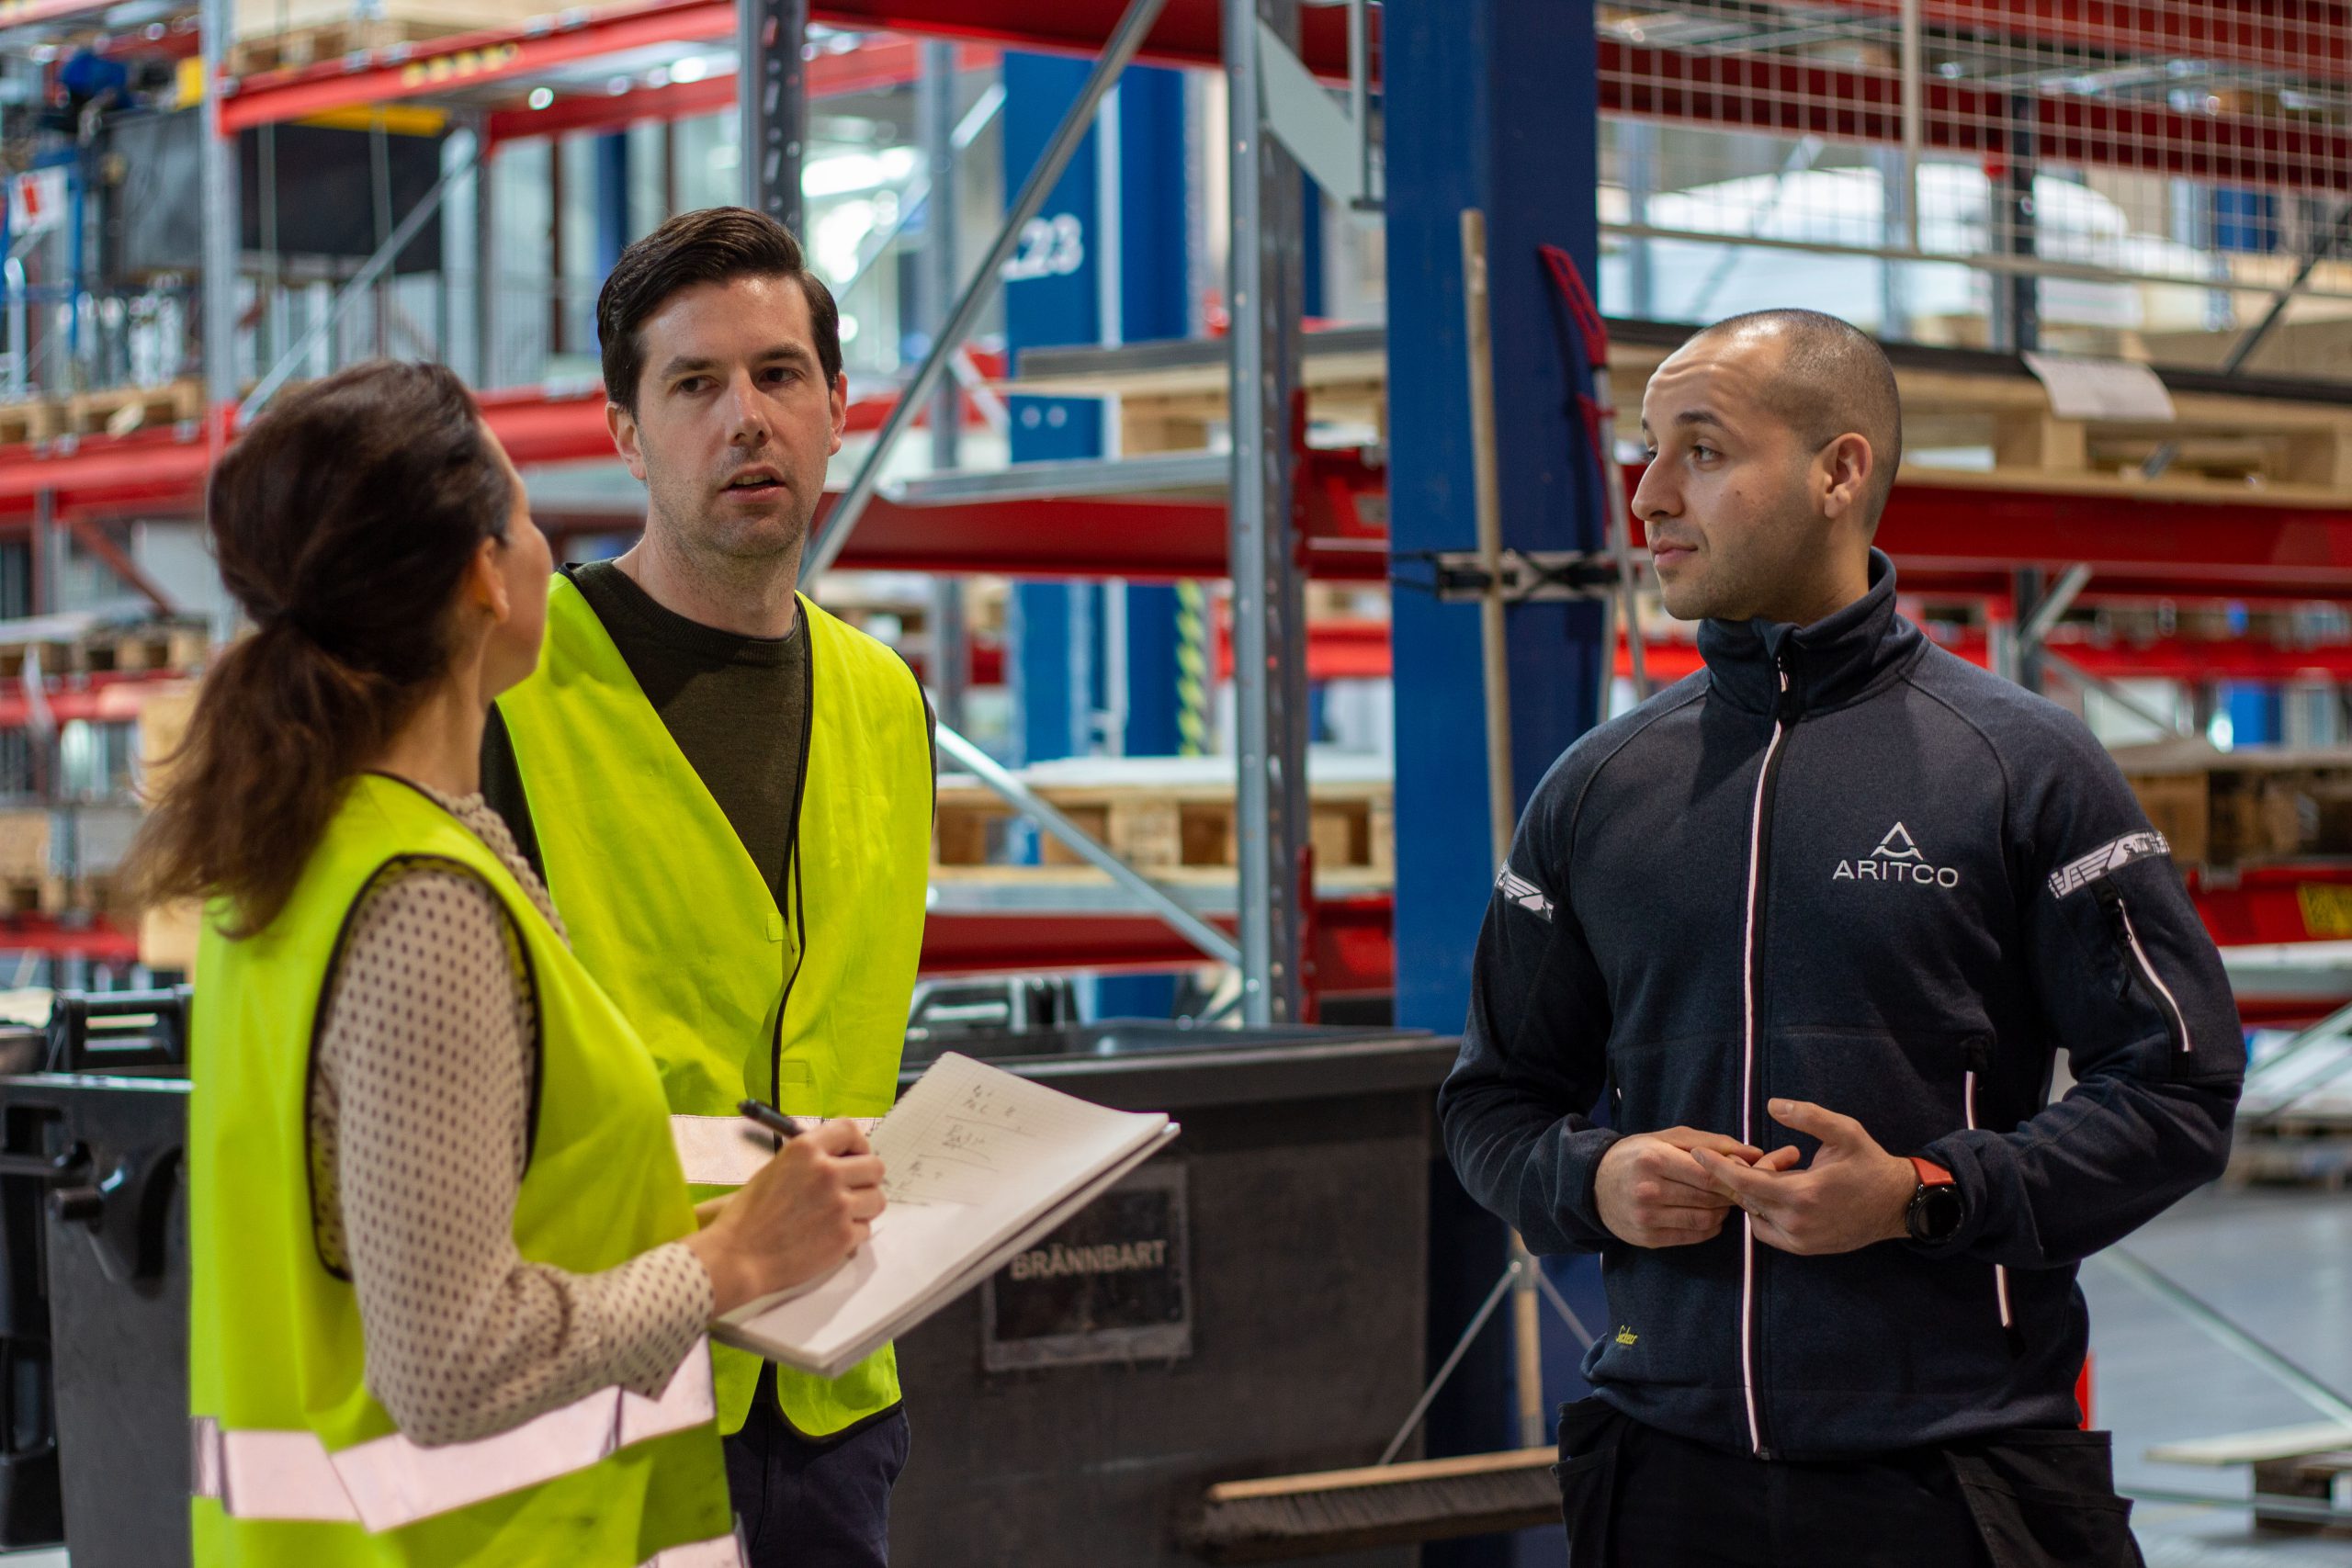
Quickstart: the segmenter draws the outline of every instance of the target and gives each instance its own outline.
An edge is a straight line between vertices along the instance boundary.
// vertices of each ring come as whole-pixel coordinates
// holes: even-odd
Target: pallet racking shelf
[[[2003,601],[2023,568],[2093,567],[2084,597],[2352,601],[2352,509],[2339,496],[2199,493],[2122,481],[1939,472],[1902,482],[1882,536],[1913,592]],[[741,18],[733,0],[657,0],[652,4],[564,11],[530,21],[219,81],[219,123],[223,133],[396,103],[433,103],[474,117],[489,157],[506,142],[718,112],[736,103],[736,77],[557,94],[544,108],[523,107],[533,81],[650,46],[733,39]],[[877,496],[840,559],[842,567],[1148,581],[1225,576],[1233,549],[1226,458],[1217,454],[1152,487],[1085,488],[1110,469],[911,481]],[[1884,73],[1831,63],[1723,58],[1602,36],[1597,52],[1601,109],[1701,127],[1900,140],[1899,107]],[[807,23],[884,37],[807,62],[806,96],[887,87],[914,78],[920,37],[959,40],[969,64],[1001,48],[1095,53],[1127,9],[1121,0],[806,0]],[[0,449],[0,537],[34,529],[42,515],[94,530],[130,516],[193,515],[226,411],[174,428]],[[2290,184],[2298,164],[2352,166],[2352,142],[2330,131],[2162,108],[2100,112],[2049,104],[2037,122],[2042,158]],[[2094,51],[2172,45],[2202,57],[2352,81],[2352,35],[2334,22],[2258,19],[2239,29],[2189,35],[2176,6],[2137,3],[2080,7],[2034,0],[1919,0],[1928,25],[2000,29]],[[1007,913],[946,907],[933,913],[933,966],[992,969],[1060,964],[1166,964],[1192,953],[1148,915]],[[1379,450],[1313,450],[1298,454],[1296,529],[1307,574],[1340,583],[1388,581],[1387,472]],[[485,388],[484,414],[520,464],[560,463],[607,454],[600,398],[592,389]],[[2066,647],[2071,657],[2100,675],[2196,673],[2265,680],[2352,672],[2346,649],[2210,649],[2176,640],[2144,648]],[[1326,976],[1385,974],[1386,902],[1374,897],[1324,906],[1308,923],[1319,951]],[[1150,62],[1212,68],[1224,62],[1222,0],[1169,0],[1136,56]],[[1933,83],[1923,103],[1919,145],[2002,155],[2007,145],[1981,139],[1992,110],[1974,89]],[[1301,13],[1300,58],[1326,81],[1347,78],[1344,9],[1315,6]],[[1324,642],[1320,666],[1364,673],[1384,666],[1385,641],[1359,626]],[[104,9],[85,0],[23,0],[0,8],[0,26],[22,28],[72,22]],[[545,519],[558,535],[618,532],[627,521],[583,512]],[[855,404],[853,427],[878,427],[893,400],[879,395]],[[1836,0],[1835,10],[1890,17],[1894,0]],[[1653,651],[1658,674],[1679,672],[1673,649]],[[1222,361],[1226,344],[1190,345]]]

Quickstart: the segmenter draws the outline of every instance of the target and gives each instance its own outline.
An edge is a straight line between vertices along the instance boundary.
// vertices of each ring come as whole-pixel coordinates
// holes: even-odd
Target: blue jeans
[[[763,1375],[743,1428],[723,1441],[731,1499],[749,1551],[751,1568],[887,1568],[890,1494],[909,1455],[910,1429],[903,1404],[838,1438],[813,1441],[792,1429],[777,1406],[772,1370]]]

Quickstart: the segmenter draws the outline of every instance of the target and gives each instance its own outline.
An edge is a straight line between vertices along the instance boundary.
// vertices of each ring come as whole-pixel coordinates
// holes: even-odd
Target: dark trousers
[[[2142,1562],[2128,1528],[2129,1505],[2114,1495],[2105,1433],[2027,1431],[1952,1449],[1920,1449],[1833,1461],[1762,1461],[1690,1442],[1641,1425],[1593,1399],[1566,1407],[1561,1422],[1561,1476],[1571,1568],[2135,1568]]]
[[[763,1374],[743,1428],[723,1441],[730,1495],[752,1568],[886,1568],[888,1555],[888,1513],[891,1492],[909,1454],[910,1430],[903,1404],[840,1438],[814,1441],[800,1435],[786,1422],[777,1405],[772,1369]]]

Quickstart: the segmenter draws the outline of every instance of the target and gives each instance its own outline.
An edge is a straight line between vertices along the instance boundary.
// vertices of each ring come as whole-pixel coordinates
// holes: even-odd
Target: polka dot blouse
[[[368,1387],[408,1437],[437,1445],[488,1437],[610,1385],[658,1396],[705,1329],[714,1304],[708,1274],[684,1245],[667,1244],[600,1273],[577,1274],[522,1258],[513,1236],[514,1213],[526,1159],[537,1027],[517,935],[498,896],[474,876],[427,865],[395,873],[370,888],[356,910],[330,993],[310,1104],[315,1217],[322,1256],[354,1281],[362,1313]],[[433,796],[501,856],[560,936],[563,925],[501,818],[476,795],[456,799]]]

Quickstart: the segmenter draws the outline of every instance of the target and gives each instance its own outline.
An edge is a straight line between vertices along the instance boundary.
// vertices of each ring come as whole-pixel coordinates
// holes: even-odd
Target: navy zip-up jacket
[[[1577,740],[1535,791],[1498,883],[1478,942],[1465,1041],[1439,1102],[1449,1154],[1467,1190],[1542,1253],[1599,1251],[1612,1319],[1583,1365],[1600,1397],[1645,1425],[1726,1450],[1800,1459],[1948,1443],[2029,1427],[2072,1427],[2089,1325],[2075,1268],[2222,1170],[2243,1070],[2244,1043],[2221,964],[2167,852],[2102,746],[2067,712],[1935,647],[1895,610],[1892,563],[1874,550],[1867,596],[1813,626],[1707,621],[1699,635],[1706,669]],[[1747,1242],[1737,1212],[1709,1242],[1657,1250],[1623,1244],[1601,1225],[1594,1191],[1599,1163],[1619,1135],[1684,1125],[1812,1154],[1817,1145],[1770,1120],[1767,1098],[1809,1100],[1857,1119],[1889,1154],[1924,1156],[1951,1170],[1966,1203],[1965,1224],[1944,1244],[1884,1242],[1840,1256],[1798,1257]],[[2051,1104],[2054,1058],[2064,1050],[2075,1085]]]

